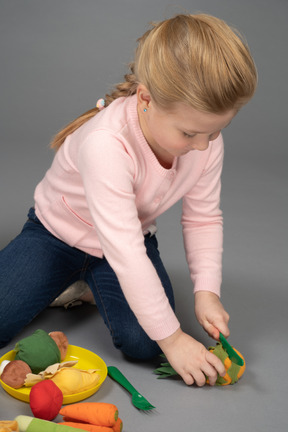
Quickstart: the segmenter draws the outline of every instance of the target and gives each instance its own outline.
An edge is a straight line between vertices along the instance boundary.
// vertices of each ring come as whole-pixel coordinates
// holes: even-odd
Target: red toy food
[[[32,412],[35,417],[41,419],[50,421],[54,419],[58,414],[61,408],[63,401],[63,395],[61,391],[53,381],[49,380],[45,380],[36,384],[31,388],[30,395],[30,407]]]

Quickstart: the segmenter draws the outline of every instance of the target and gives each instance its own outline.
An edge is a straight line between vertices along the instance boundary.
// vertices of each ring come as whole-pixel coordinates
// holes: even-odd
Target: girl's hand
[[[200,291],[195,293],[195,313],[197,318],[199,322],[207,333],[216,340],[219,340],[219,331],[225,336],[223,337],[228,337],[230,333],[228,326],[229,316],[225,310],[219,298],[216,294],[206,291]]]
[[[206,376],[209,380],[209,384],[214,385],[217,379],[218,374],[224,376],[226,372],[223,364],[219,358],[207,350],[204,346],[179,328],[176,332],[167,338],[166,338],[157,342],[171,365],[182,378],[187,385],[191,385],[195,383],[199,386],[204,386],[206,382]]]

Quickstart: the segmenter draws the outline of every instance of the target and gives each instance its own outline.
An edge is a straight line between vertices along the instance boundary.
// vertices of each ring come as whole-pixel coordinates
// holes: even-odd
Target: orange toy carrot
[[[113,432],[122,432],[123,426],[123,422],[118,416],[118,418],[113,427],[112,426]]]
[[[114,404],[102,402],[84,402],[65,406],[61,409],[59,413],[64,417],[68,417],[74,421],[83,421],[92,424],[102,426],[106,426],[110,427],[114,426],[118,418],[118,409]]]
[[[90,423],[82,422],[80,424],[79,420],[78,423],[77,423],[72,419],[68,417],[64,416],[66,417],[63,417],[63,422],[62,422],[58,424],[67,425],[71,425],[71,427],[73,422],[74,424],[74,426],[72,427],[79,428],[78,427],[83,429],[86,430],[86,428],[82,427],[82,425],[87,426],[87,429],[87,430],[91,431],[88,428],[90,426],[97,426],[101,427],[98,425],[91,425]],[[109,431],[118,432],[122,432],[123,426],[123,421],[122,421],[119,416],[117,420],[115,423],[112,427],[104,426],[100,426],[104,429],[103,430],[102,432],[105,432],[105,428],[111,430]]]
[[[114,432],[114,429],[110,427],[97,425],[86,423],[66,422],[60,422],[58,424],[75,428],[90,432]]]

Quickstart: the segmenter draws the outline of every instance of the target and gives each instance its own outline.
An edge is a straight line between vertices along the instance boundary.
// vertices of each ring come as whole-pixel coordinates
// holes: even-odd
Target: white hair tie
[[[102,98],[98,100],[96,104],[96,107],[100,110],[104,109],[105,107],[105,100]]]

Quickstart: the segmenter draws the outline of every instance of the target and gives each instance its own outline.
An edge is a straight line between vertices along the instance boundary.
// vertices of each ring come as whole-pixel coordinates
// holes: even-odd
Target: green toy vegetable
[[[16,345],[14,349],[16,352],[15,360],[21,360],[28,364],[34,374],[38,374],[40,372],[44,370],[50,365],[61,362],[61,358],[60,351],[55,341],[44,330],[38,329],[32,335],[25,338],[19,341]]]

